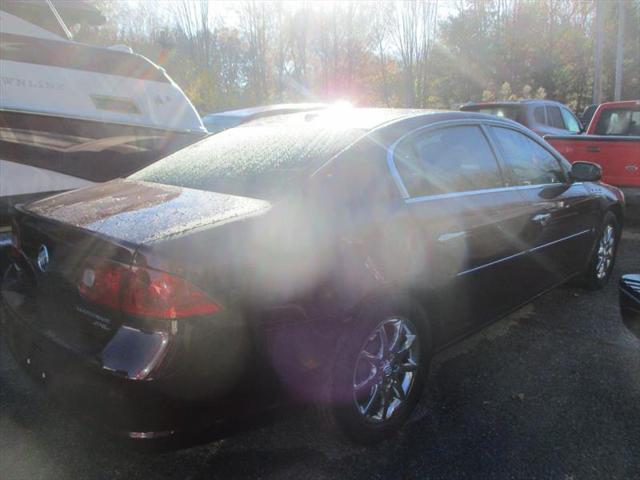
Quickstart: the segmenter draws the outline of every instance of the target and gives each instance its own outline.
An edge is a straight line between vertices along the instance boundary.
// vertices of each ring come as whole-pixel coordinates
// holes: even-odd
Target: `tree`
[[[403,76],[404,106],[417,106],[422,107],[426,106],[427,88],[430,73],[429,62],[431,51],[435,38],[437,22],[437,3],[417,0],[408,0],[398,5],[398,12],[392,27],[392,37],[396,47]]]
[[[98,4],[107,18],[105,26],[76,28],[78,40],[101,45],[125,44],[163,66],[202,112],[284,101],[310,101],[349,98],[359,105],[456,108],[463,102],[482,99],[553,98],[581,111],[590,101],[593,78],[594,0],[456,0],[443,14],[436,0],[342,1],[322,4],[306,0],[299,2],[245,0],[229,4],[203,0],[176,0],[169,2],[98,0]],[[628,99],[640,98],[640,0],[626,1],[622,97]],[[618,19],[614,8],[605,19],[603,94],[606,100],[613,97],[614,55],[605,54],[613,51]]]

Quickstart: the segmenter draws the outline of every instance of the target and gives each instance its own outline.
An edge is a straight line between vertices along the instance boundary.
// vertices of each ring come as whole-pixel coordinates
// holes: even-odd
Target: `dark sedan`
[[[134,438],[154,438],[233,423],[251,414],[280,405],[316,403],[353,439],[363,442],[377,441],[399,429],[421,396],[432,353],[515,309],[557,285],[575,278],[590,288],[602,288],[610,277],[623,222],[623,197],[618,190],[601,183],[599,166],[582,162],[571,165],[539,137],[510,120],[472,113],[347,108],[269,118],[222,132],[159,161],[130,177],[21,206],[13,224],[14,262],[3,281],[2,296],[6,310],[4,332],[15,358],[31,375],[81,413],[96,413],[110,428]]]

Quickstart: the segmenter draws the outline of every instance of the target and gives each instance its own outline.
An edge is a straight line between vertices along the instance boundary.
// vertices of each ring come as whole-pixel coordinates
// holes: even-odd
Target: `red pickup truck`
[[[586,130],[586,134],[565,136],[551,135],[543,137],[566,158],[571,162],[580,161],[587,161],[599,164],[603,170],[603,181],[619,187],[633,187],[633,189],[623,188],[628,196],[640,198],[640,100],[631,101],[602,103],[596,110]]]

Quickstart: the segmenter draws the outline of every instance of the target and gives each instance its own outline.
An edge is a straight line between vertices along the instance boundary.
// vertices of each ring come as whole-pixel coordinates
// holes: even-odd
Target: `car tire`
[[[348,331],[340,339],[330,376],[329,413],[333,422],[350,440],[363,444],[377,443],[397,432],[405,422],[419,401],[427,376],[431,353],[431,334],[426,317],[421,308],[408,301],[375,302],[363,308]]]
[[[607,212],[604,217],[602,224],[599,230],[595,246],[586,272],[583,277],[583,283],[586,288],[590,290],[595,290],[602,289],[608,282],[610,278],[614,267],[617,250],[620,237],[620,231],[619,222],[615,214],[611,212]]]

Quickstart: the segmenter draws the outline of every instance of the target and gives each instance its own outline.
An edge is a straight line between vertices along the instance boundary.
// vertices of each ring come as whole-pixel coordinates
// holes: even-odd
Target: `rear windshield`
[[[607,109],[603,111],[598,120],[595,133],[599,135],[637,136],[640,136],[640,109],[635,110],[627,109]]]
[[[519,106],[468,106],[464,108],[467,111],[472,111],[485,114],[494,115],[500,117],[507,118],[513,120],[517,120],[519,110]]]
[[[258,123],[250,124],[224,131],[166,157],[129,177],[133,179],[184,187],[272,200],[282,196],[296,187],[296,182],[302,175],[308,175],[363,135],[365,130],[323,124],[308,124],[301,122]]]

